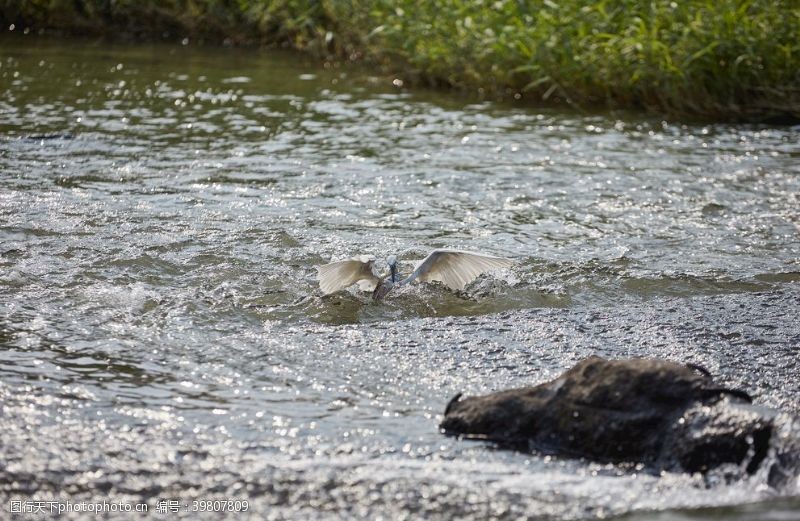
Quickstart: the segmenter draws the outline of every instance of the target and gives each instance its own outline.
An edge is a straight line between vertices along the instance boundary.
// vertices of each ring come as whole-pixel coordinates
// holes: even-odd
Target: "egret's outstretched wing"
[[[419,265],[411,275],[400,283],[401,285],[409,283],[417,279],[424,282],[440,281],[453,290],[462,290],[481,274],[491,270],[509,267],[513,264],[512,260],[504,258],[466,251],[439,249],[429,254]]]
[[[372,291],[381,280],[373,272],[375,258],[367,255],[361,255],[347,260],[337,261],[317,267],[319,285],[324,294],[330,294],[358,283],[361,290]]]

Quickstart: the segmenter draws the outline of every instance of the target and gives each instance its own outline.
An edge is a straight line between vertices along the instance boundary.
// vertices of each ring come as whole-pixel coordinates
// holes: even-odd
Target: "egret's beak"
[[[397,268],[396,263],[392,263],[390,266],[391,280],[393,283],[397,282]]]

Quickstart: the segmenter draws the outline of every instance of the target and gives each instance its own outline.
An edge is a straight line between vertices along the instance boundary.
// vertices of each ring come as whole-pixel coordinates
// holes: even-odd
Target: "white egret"
[[[320,288],[325,295],[345,289],[355,284],[365,291],[373,291],[373,299],[380,300],[392,289],[415,281],[424,282],[441,282],[453,290],[462,290],[482,273],[511,266],[514,262],[509,259],[474,252],[444,249],[437,249],[432,252],[416,266],[415,270],[403,280],[399,280],[396,257],[392,255],[385,259],[390,272],[380,275],[376,274],[375,257],[364,255],[323,265],[318,267],[318,277]]]

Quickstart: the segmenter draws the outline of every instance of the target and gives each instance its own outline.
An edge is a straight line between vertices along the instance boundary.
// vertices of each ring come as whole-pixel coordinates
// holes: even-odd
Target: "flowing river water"
[[[436,429],[446,403],[456,392],[479,393],[547,381],[585,356],[653,356],[703,364],[723,383],[749,390],[758,404],[800,414],[800,128],[670,123],[637,115],[548,110],[402,88],[367,69],[317,63],[277,52],[170,45],[129,45],[49,40],[20,35],[0,41],[0,498],[7,513],[10,500],[147,502],[154,518],[158,501],[176,500],[186,518],[216,518],[218,514],[188,511],[193,500],[248,500],[247,518],[523,518],[560,520],[622,516],[626,519],[798,519],[798,479],[777,490],[760,473],[741,479],[671,473],[499,450],[489,445],[445,437]],[[436,285],[411,287],[376,304],[355,289],[323,298],[315,284],[315,265],[356,254],[399,255],[401,272],[435,247],[467,249],[515,258],[515,267],[480,278],[458,294]]]

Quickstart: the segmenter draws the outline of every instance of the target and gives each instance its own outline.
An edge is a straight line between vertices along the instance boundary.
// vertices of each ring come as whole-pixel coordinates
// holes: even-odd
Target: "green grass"
[[[167,31],[174,36],[196,36],[233,42],[289,46],[323,56],[376,61],[395,69],[406,80],[470,90],[480,89],[490,95],[521,97],[539,103],[569,103],[579,106],[635,107],[683,117],[728,120],[760,120],[779,117],[800,118],[800,0],[609,0],[590,2],[575,0],[498,0],[494,1],[330,0],[0,0],[0,22],[80,32],[109,32],[125,28],[130,33],[150,37]]]

